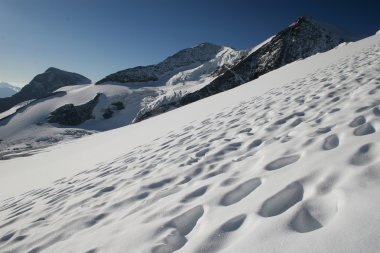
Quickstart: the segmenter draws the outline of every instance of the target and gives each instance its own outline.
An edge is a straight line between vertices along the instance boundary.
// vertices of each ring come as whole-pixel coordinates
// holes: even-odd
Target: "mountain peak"
[[[97,84],[101,84],[107,82],[130,83],[138,83],[155,82],[170,75],[173,75],[179,72],[196,67],[214,58],[224,47],[207,42],[203,42],[193,47],[183,49],[168,57],[158,64],[131,68],[119,71],[113,74],[107,76],[96,83]]]
[[[49,67],[45,72],[37,75],[31,80],[29,84],[25,85],[20,91],[9,98],[4,99],[0,99],[0,112],[6,111],[15,105],[22,102],[33,99],[38,99],[46,96],[53,92],[57,89],[64,86],[75,85],[87,84],[91,83],[91,80],[79,74],[58,69],[53,67]]]
[[[322,22],[310,16],[301,16],[293,23],[288,27],[290,28],[307,27],[311,27],[311,29],[315,30],[320,30],[321,32],[330,34],[332,36],[339,37],[343,39],[345,41],[354,41],[358,39],[358,37],[353,35],[350,33],[335,26],[328,23]]]
[[[49,67],[46,71],[34,77],[30,83],[27,85],[35,86],[35,85],[39,86],[43,86],[48,89],[54,89],[67,85],[86,84],[91,83],[91,80],[79,74],[72,72],[70,72],[53,67]]]
[[[300,16],[295,22],[290,25],[290,27],[295,25],[299,25],[305,23],[313,24],[314,25],[318,25],[318,24],[322,25],[323,23],[311,16],[303,15],[305,16]]]
[[[221,47],[221,46],[208,42],[204,42],[200,43],[193,47],[194,48],[210,47]]]
[[[50,67],[43,73],[54,72],[63,71],[59,69],[54,67]]]
[[[310,16],[304,15],[305,16],[300,16],[297,20],[296,22],[306,22],[304,21],[312,22],[316,20],[314,18]]]

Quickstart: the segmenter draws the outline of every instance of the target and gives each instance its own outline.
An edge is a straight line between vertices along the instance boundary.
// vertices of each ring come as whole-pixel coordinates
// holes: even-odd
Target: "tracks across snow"
[[[301,251],[316,252],[327,252],[331,247],[338,252],[359,252],[350,231],[354,231],[361,236],[364,245],[380,247],[377,237],[380,230],[376,212],[379,208],[380,163],[379,150],[379,96],[380,44],[376,42],[353,53],[340,53],[346,46],[333,50],[332,54],[345,55],[311,73],[304,74],[282,84],[276,73],[283,73],[281,69],[229,93],[235,100],[222,110],[212,111],[165,134],[148,143],[138,143],[131,149],[123,149],[122,154],[111,160],[101,161],[94,167],[84,169],[78,174],[59,179],[52,183],[3,200],[0,205],[0,252],[9,252],[227,252],[294,252],[296,240]],[[272,89],[255,97],[255,92],[263,84],[273,85]],[[251,91],[236,96],[240,88]],[[284,69],[295,71],[294,63]],[[169,114],[159,117],[171,119]],[[316,61],[324,55],[316,55]],[[119,134],[114,138],[124,138]],[[300,69],[302,64],[295,63]]]

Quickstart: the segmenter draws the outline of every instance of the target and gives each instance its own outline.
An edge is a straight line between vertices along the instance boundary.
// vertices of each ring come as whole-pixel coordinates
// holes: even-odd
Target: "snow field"
[[[379,247],[380,219],[377,213],[380,207],[380,146],[379,142],[380,114],[380,37],[378,35],[289,65],[242,86],[137,124],[57,146],[33,156],[0,162],[2,176],[0,183],[8,191],[0,195],[3,200],[0,209],[0,251],[6,252],[156,252],[307,252],[376,252]],[[26,171],[37,174],[22,186],[14,184]],[[68,151],[75,153],[66,164],[62,164]],[[140,129],[142,138],[133,137]],[[45,177],[49,171],[55,172]],[[62,156],[60,160],[51,159]]]

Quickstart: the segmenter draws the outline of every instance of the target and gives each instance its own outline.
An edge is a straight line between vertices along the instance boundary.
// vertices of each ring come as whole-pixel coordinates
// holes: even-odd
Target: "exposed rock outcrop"
[[[96,94],[95,98],[84,104],[76,106],[72,104],[67,104],[60,107],[51,113],[48,119],[48,123],[57,123],[62,125],[71,126],[79,125],[87,120],[94,118],[92,114],[93,110],[97,104],[99,97],[103,94]]]

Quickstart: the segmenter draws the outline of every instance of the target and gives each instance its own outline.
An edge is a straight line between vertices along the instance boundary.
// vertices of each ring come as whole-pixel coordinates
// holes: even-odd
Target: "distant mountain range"
[[[5,140],[11,138],[13,143],[18,139],[19,132],[14,132],[15,126],[9,123],[11,118],[18,118],[25,128],[31,124],[37,125],[41,130],[40,134],[33,133],[38,138],[49,134],[44,127],[49,126],[71,126],[88,131],[103,131],[140,121],[238,86],[285,65],[312,55],[330,50],[342,43],[352,41],[356,38],[330,25],[320,22],[308,17],[300,17],[293,23],[277,34],[253,48],[246,50],[237,50],[229,47],[206,43],[202,43],[191,48],[184,49],[155,65],[140,66],[119,71],[103,78],[94,84],[83,86],[92,82],[82,75],[53,68],[49,68],[45,72],[38,75],[19,92],[11,97],[0,99],[0,118],[7,118],[0,121],[0,139]],[[23,136],[30,135],[26,132]]]
[[[5,82],[0,82],[0,98],[10,97],[11,96],[15,94],[20,91],[21,88],[17,87]]]

